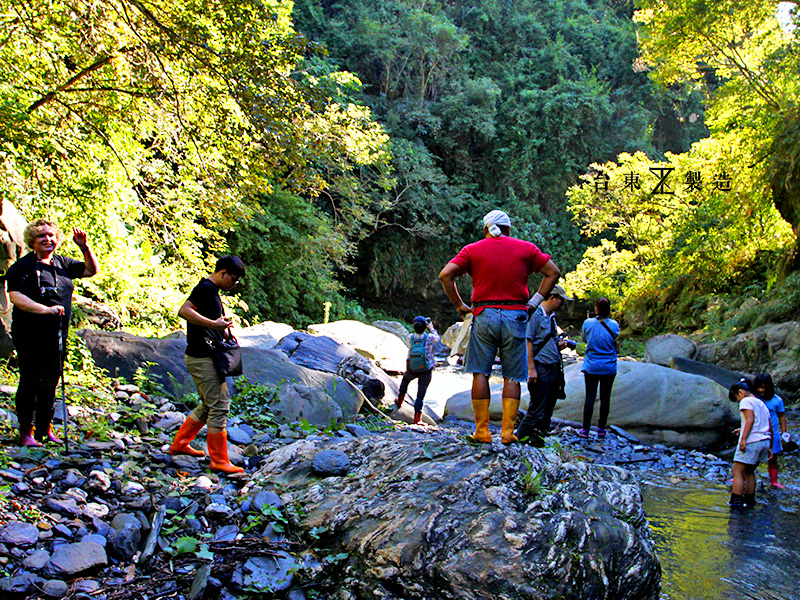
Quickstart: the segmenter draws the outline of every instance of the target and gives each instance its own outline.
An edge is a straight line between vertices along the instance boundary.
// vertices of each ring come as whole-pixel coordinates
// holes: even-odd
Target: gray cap
[[[566,301],[571,301],[574,299],[567,295],[563,287],[557,284],[556,284],[550,293],[550,296],[557,296],[561,298]]]

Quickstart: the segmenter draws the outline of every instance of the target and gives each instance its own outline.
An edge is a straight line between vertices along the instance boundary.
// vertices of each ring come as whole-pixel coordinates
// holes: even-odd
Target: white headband
[[[499,225],[507,226],[510,227],[511,225],[509,216],[504,211],[498,210],[494,210],[483,216],[484,226],[488,227],[489,234],[493,237],[497,237],[501,235],[501,231]]]

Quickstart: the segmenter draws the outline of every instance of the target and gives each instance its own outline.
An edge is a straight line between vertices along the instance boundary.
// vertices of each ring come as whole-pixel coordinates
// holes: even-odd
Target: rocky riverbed
[[[20,449],[8,429],[2,440],[0,480],[3,489],[0,513],[0,592],[4,597],[88,599],[242,597],[371,599],[375,598],[658,598],[660,571],[647,524],[636,473],[657,471],[679,478],[696,478],[723,483],[729,476],[730,463],[709,454],[639,444],[622,430],[614,430],[604,439],[581,440],[572,424],[560,422],[542,451],[527,446],[475,445],[467,440],[473,424],[447,416],[440,426],[410,426],[377,414],[326,430],[300,425],[266,425],[233,417],[230,427],[230,456],[248,470],[244,476],[226,478],[209,472],[206,460],[166,454],[166,449],[184,414],[166,398],[148,397],[133,386],[119,386],[113,391],[121,409],[100,441],[85,426],[90,414],[76,415],[79,440],[69,448]],[[145,402],[159,407],[149,416],[126,420],[120,414]]]

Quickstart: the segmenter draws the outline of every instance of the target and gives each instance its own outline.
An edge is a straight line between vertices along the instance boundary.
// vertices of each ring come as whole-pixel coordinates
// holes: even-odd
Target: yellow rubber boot
[[[501,439],[503,444],[508,444],[518,442],[518,438],[514,434],[514,430],[519,408],[520,400],[515,398],[502,398],[503,412],[501,432]]]
[[[189,416],[188,416],[177,433],[169,449],[169,455],[184,454],[197,457],[204,457],[205,453],[200,450],[196,450],[188,443],[192,441],[203,427],[204,423],[200,422]]]
[[[244,473],[244,469],[233,465],[228,458],[227,437],[227,432],[225,430],[218,432],[208,432],[207,437],[207,442],[210,458],[210,469],[228,474]]]
[[[476,429],[475,434],[471,437],[475,442],[491,443],[492,437],[488,427],[490,416],[490,399],[473,399],[472,402],[475,419]]]

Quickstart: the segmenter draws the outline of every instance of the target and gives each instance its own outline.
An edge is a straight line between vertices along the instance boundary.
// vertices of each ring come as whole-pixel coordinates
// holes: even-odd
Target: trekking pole
[[[65,342],[63,334],[63,323],[64,315],[62,314],[59,319],[58,340],[60,364],[61,386],[61,396],[63,411],[64,441],[65,449],[65,453],[69,453],[68,430],[68,412],[66,403],[64,365],[66,357],[65,348]]]

